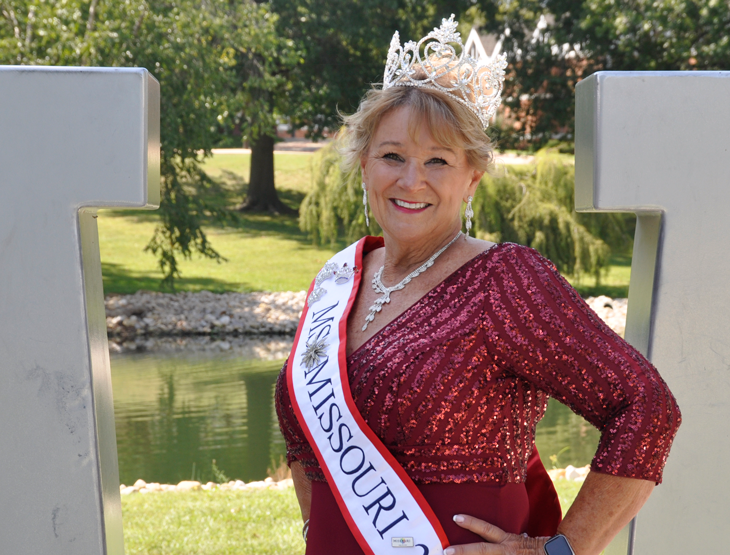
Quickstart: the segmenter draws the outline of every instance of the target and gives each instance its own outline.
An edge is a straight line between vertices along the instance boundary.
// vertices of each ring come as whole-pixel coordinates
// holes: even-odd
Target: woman
[[[455,53],[448,45],[461,43],[452,18],[416,44],[391,43],[383,90],[370,90],[356,114],[346,118],[345,164],[359,165],[372,214],[383,230],[383,239],[363,239],[349,263],[325,267],[313,284],[294,350],[277,384],[277,409],[303,517],[308,523],[307,554],[377,552],[379,540],[435,551],[397,530],[415,521],[397,510],[394,481],[400,475],[432,527],[447,555],[478,553],[523,554],[598,554],[641,508],[660,476],[681,417],[673,397],[653,366],[601,322],[550,263],[532,249],[512,244],[497,245],[461,234],[461,207],[466,202],[468,232],[471,199],[493,154],[484,127],[498,106],[504,62],[486,67]],[[534,454],[534,432],[551,395],[600,428],[603,436],[590,472],[566,518],[555,517],[555,493],[539,485],[545,474]],[[358,504],[358,484],[340,481],[349,475],[367,478],[369,455],[361,455],[349,425],[337,440],[333,431],[348,407],[325,404],[336,392],[324,396],[332,382],[318,371],[334,361],[340,348],[344,394],[364,435],[374,441],[373,458],[380,452],[394,470],[376,483],[385,494]],[[333,340],[334,321],[324,327],[324,318],[341,300],[345,300],[339,336]],[[355,265],[355,285],[341,294],[327,280],[346,283]],[[435,44],[422,60],[417,56],[422,42]]]

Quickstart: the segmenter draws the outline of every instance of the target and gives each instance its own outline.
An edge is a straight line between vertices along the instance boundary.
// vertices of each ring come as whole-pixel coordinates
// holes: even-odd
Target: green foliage
[[[233,81],[230,72],[231,63],[223,46],[231,28],[238,21],[221,15],[229,4],[223,0],[202,2],[191,0],[127,0],[123,2],[107,2],[72,0],[53,2],[41,0],[2,0],[0,4],[0,63],[17,64],[83,66],[128,66],[147,67],[160,82],[162,99],[161,112],[161,165],[162,181],[160,221],[146,249],[156,255],[167,286],[172,287],[179,274],[178,257],[189,258],[196,253],[220,261],[224,259],[210,244],[202,227],[204,223],[232,221],[235,217],[226,208],[207,203],[206,195],[212,184],[198,165],[209,152],[218,134],[217,117],[221,111],[222,99]],[[236,13],[250,25],[263,18],[263,11],[241,9]]]
[[[351,242],[367,234],[378,235],[381,230],[374,218],[370,218],[370,230],[366,226],[362,200],[363,194],[359,173],[343,174],[340,167],[341,157],[334,142],[321,149],[316,156],[314,182],[311,190],[304,199],[300,208],[300,229],[308,233],[315,243],[329,243],[333,245],[343,236],[347,242]]]
[[[626,247],[630,238],[626,216],[616,214],[576,214],[574,210],[574,166],[563,162],[560,157],[547,151],[538,154],[536,166],[514,166],[505,168],[503,174],[498,176],[485,175],[474,199],[474,228],[477,236],[498,242],[514,242],[535,248],[555,263],[561,272],[571,275],[590,274],[599,282],[603,270],[608,266],[612,249],[620,250]],[[366,229],[362,205],[361,181],[358,174],[344,175],[339,166],[340,156],[333,143],[320,151],[313,187],[304,200],[300,209],[300,227],[317,243],[334,243],[341,237],[350,242],[368,233],[378,235],[381,231],[372,217],[370,230]]]
[[[574,121],[574,93],[577,82],[599,70],[724,70],[730,59],[730,2],[713,0],[514,0],[507,2],[478,0],[466,15],[482,27],[482,33],[491,31],[503,36],[503,49],[510,63],[505,85],[503,118],[494,129],[499,128],[498,140],[503,148],[538,148],[557,136],[572,140]],[[548,16],[545,26],[535,33],[542,15]]]
[[[462,0],[360,0],[356,2],[344,2],[340,0],[270,0],[271,10],[278,15],[276,26],[280,36],[295,43],[302,59],[291,71],[289,78],[291,101],[286,115],[295,127],[307,126],[310,135],[318,137],[328,128],[332,130],[340,127],[338,110],[348,113],[355,112],[361,98],[373,83],[381,82],[389,44],[394,31],[399,30],[404,41],[419,38],[451,13],[459,13],[466,3]]]
[[[590,274],[599,282],[603,270],[608,266],[611,250],[625,248],[629,237],[624,215],[613,214],[577,215],[574,210],[574,166],[563,162],[558,156],[547,151],[541,151],[536,158],[537,166],[506,166],[501,176],[485,175],[473,203],[475,215],[474,226],[477,236],[498,242],[514,242],[534,248],[555,263],[561,272],[570,275]],[[611,234],[602,234],[603,230],[610,230]]]
[[[230,478],[217,466],[215,458],[213,459],[211,464],[211,468],[214,479],[216,483],[220,484],[229,482]]]
[[[553,469],[562,468],[558,466],[560,464],[559,461],[562,454],[570,450],[570,446],[565,446],[556,454],[549,455],[549,459],[551,464],[551,468]]]
[[[255,141],[262,135],[275,136],[277,120],[291,111],[291,91],[294,85],[291,79],[291,74],[295,67],[303,62],[299,46],[292,40],[279,35],[277,29],[278,15],[272,12],[269,3],[239,2],[220,2],[216,4],[216,16],[224,28],[222,46],[223,61],[230,69],[228,85],[217,121],[224,134],[236,140],[230,145],[240,147],[245,140]]]
[[[159,267],[163,274],[162,285],[168,289],[174,289],[175,279],[181,276],[178,261],[178,254],[190,260],[195,252],[218,262],[228,260],[212,247],[202,226],[205,220],[221,223],[235,219],[234,215],[224,208],[213,205],[205,198],[205,191],[211,187],[212,183],[206,174],[199,167],[197,158],[182,160],[162,156],[162,182],[160,211],[160,223],[155,228],[152,236],[144,250],[153,253],[157,258]]]

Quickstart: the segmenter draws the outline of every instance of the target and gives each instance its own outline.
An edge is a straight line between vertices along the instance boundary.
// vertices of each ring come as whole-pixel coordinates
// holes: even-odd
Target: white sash
[[[348,382],[346,363],[346,340],[347,318],[357,294],[362,272],[356,271],[353,279],[330,280],[325,269],[342,268],[346,263],[349,269],[362,267],[363,250],[366,239],[362,239],[332,258],[309,291],[308,298],[317,299],[311,306],[305,304],[288,364],[287,375],[289,391],[295,413],[315,453],[348,526],[364,552],[371,555],[391,554],[440,555],[448,543],[445,533],[427,502],[400,465],[364,421],[353,401]]]

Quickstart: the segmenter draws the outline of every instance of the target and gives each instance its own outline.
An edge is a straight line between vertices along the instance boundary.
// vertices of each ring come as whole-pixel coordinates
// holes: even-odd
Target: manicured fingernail
[[[453,521],[457,523],[463,523],[465,519],[464,518],[463,516],[459,515],[454,515],[453,517]]]
[[[454,555],[455,551],[456,550],[452,548],[448,548],[444,550],[444,555]]]

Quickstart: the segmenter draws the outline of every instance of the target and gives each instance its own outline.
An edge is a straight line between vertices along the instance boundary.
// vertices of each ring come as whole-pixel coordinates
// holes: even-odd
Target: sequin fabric
[[[603,432],[591,469],[599,472],[660,482],[669,450],[681,420],[676,401],[657,371],[645,358],[607,327],[549,262],[533,249],[505,242],[484,252],[462,266],[348,357],[348,376],[355,403],[364,419],[416,483],[520,483],[525,480],[527,460],[533,448],[536,425],[543,415],[550,395],[568,406]],[[276,386],[276,406],[289,462],[300,460],[311,480],[324,481],[324,476],[293,412],[283,369]]]

